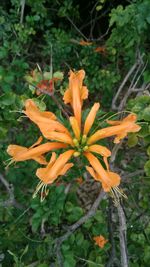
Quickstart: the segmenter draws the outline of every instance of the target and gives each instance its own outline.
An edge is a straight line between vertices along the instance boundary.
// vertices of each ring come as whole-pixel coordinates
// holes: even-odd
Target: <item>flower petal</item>
[[[93,154],[89,152],[85,152],[84,154],[85,156],[88,160],[93,168],[96,172],[98,174],[99,174],[101,181],[103,181],[107,183],[108,185],[111,184],[110,181],[109,177],[106,170],[103,167],[99,161]]]
[[[65,148],[66,146],[67,145],[55,142],[51,143],[50,142],[43,144],[36,147],[30,148],[28,148],[16,145],[9,145],[7,149],[7,153],[13,157],[13,161],[23,161],[32,159],[36,160],[38,159],[38,163],[39,162],[39,158],[36,157],[38,157],[52,150],[61,148]]]
[[[53,131],[48,133],[47,132],[46,137],[47,139],[56,140],[60,142],[61,142],[72,145],[72,146],[74,145],[73,142],[72,138],[66,134],[65,133],[61,133]]]
[[[65,127],[58,121],[57,120],[56,116],[51,112],[44,111],[40,111],[34,102],[30,99],[28,99],[25,103],[26,110],[24,112],[30,119],[31,120],[39,127],[43,135],[46,137],[48,132],[53,131],[57,131],[65,133],[69,135],[69,133],[66,127]]]
[[[30,148],[32,148],[38,145],[42,142],[43,138],[41,135],[38,139]]]
[[[43,181],[45,184],[49,184],[54,182],[61,173],[61,172],[65,172],[65,169],[67,172],[67,168],[72,165],[70,165],[66,167],[65,166],[67,162],[70,158],[74,152],[74,150],[68,150],[60,155],[55,161],[53,165],[51,167],[51,164],[48,164],[46,168],[41,168],[37,169],[36,175],[37,175],[39,179]]]
[[[66,163],[60,172],[59,175],[63,175],[62,176],[66,174],[67,171],[71,168],[73,168],[71,167],[75,164],[71,163],[67,163],[67,165]]]
[[[90,147],[89,145],[88,151],[97,153],[101,155],[102,156],[106,157],[110,157],[111,155],[111,151],[104,146],[98,145],[91,145]]]
[[[98,110],[100,106],[100,105],[99,103],[95,103],[91,109],[85,121],[84,127],[83,134],[86,135],[88,134],[93,124]]]
[[[78,122],[75,117],[71,117],[69,118],[71,126],[75,136],[77,139],[78,141],[80,138],[80,129],[78,123]]]
[[[88,152],[85,152],[84,154],[90,163],[93,168],[87,166],[86,168],[94,179],[97,181],[101,182],[102,184],[103,189],[105,192],[109,192],[112,188],[118,186],[120,183],[120,176],[116,173],[108,171],[105,170],[102,166],[99,161],[95,156]],[[108,166],[107,167],[108,169]]]
[[[88,94],[88,91],[86,87],[84,86],[83,85],[83,80],[85,76],[85,74],[84,70],[81,70],[77,72],[70,71],[69,83],[69,87],[66,91],[63,99],[65,103],[70,103],[73,109],[74,115],[78,122],[80,128],[81,124],[81,111],[82,107],[83,99],[87,98]]]
[[[91,136],[89,138],[87,142],[89,145],[101,139],[115,135],[117,135],[117,137],[115,139],[115,143],[119,143],[121,139],[123,139],[128,133],[133,132],[138,132],[141,128],[140,126],[135,123],[137,116],[134,114],[130,114],[118,124],[118,122],[117,120],[117,125],[109,127],[99,130],[96,132]],[[115,124],[115,121],[114,122]],[[112,122],[111,123],[112,125]]]

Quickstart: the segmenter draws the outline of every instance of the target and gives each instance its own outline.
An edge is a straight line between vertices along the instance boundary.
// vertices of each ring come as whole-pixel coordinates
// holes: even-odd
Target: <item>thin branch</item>
[[[105,266],[106,267],[110,267],[114,266],[115,262],[117,266],[120,266],[120,262],[119,261],[116,257],[116,250],[115,246],[114,233],[113,221],[112,217],[113,213],[113,205],[112,200],[113,199],[109,198],[109,202],[108,215],[108,226],[109,236],[109,240],[111,244],[111,248],[110,255],[109,259]]]
[[[137,75],[137,71],[139,72],[140,69],[143,63],[143,55],[141,56],[138,52],[138,57],[136,61],[129,71],[128,72],[122,82],[117,91],[117,92],[113,98],[112,103],[112,109],[117,110],[118,110],[117,105],[118,104],[116,104],[119,97],[125,85],[129,79],[130,77],[134,72],[136,69],[136,74],[134,75]],[[119,110],[121,110],[122,106],[121,105]],[[133,83],[134,81],[135,77],[134,79],[133,77]],[[132,82],[131,83],[132,85]]]
[[[84,35],[74,23],[67,15],[66,17],[67,19],[72,25],[79,34],[87,41],[88,41],[87,37]]]
[[[63,235],[55,240],[56,256],[57,254],[58,263],[60,267],[63,267],[63,261],[61,253],[61,245],[64,241],[68,239],[71,234],[76,230],[90,218],[94,216],[99,205],[101,201],[104,197],[105,195],[104,191],[100,191],[99,195],[98,196],[90,209],[87,213],[86,215],[85,215],[77,221],[77,222],[72,225],[68,227],[68,231]]]
[[[125,215],[119,200],[116,206],[117,207],[119,222],[119,233],[120,245],[121,263],[121,267],[128,267],[128,259],[127,246],[126,231],[127,233],[126,220]],[[115,169],[114,164],[117,154],[117,153],[120,148],[120,144],[116,144],[113,149],[114,152],[112,154],[110,162],[111,162],[110,165],[112,170]]]
[[[14,188],[12,184],[9,184],[2,174],[0,174],[0,180],[1,182],[5,187],[9,196],[8,200],[1,202],[0,201],[0,206],[5,207],[13,206],[19,209],[22,209],[22,205],[21,205],[15,200],[14,193]]]
[[[134,93],[134,89],[136,86],[143,73],[144,72],[147,65],[147,62],[144,67],[143,68],[143,69],[137,79],[136,78],[141,68],[141,65],[139,65],[133,78],[131,84],[128,89],[121,102],[120,103],[119,107],[118,108],[119,111],[123,110],[126,104],[127,100],[131,94],[133,91]],[[145,83],[143,89],[143,91],[145,87]],[[134,82],[135,78],[136,80],[134,84]]]
[[[24,12],[25,4],[26,0],[21,0],[20,3],[21,9],[20,20],[20,24],[23,24]]]
[[[128,264],[128,259],[127,246],[126,231],[127,233],[126,220],[125,215],[122,207],[120,203],[118,203],[117,208],[119,220],[119,234],[120,244],[121,260],[121,265],[122,267],[126,267],[130,266]]]

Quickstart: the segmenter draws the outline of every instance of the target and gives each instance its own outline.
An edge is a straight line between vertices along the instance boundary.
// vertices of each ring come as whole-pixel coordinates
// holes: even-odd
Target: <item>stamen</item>
[[[119,204],[121,196],[122,197],[126,199],[127,199],[127,197],[123,192],[123,190],[117,187],[113,187],[110,191],[112,197],[114,201],[114,204],[117,205]]]
[[[44,201],[49,192],[49,189],[47,189],[47,184],[45,184],[41,181],[40,181],[37,186],[35,191],[32,197],[35,198],[40,190],[41,188],[40,201],[43,202]]]
[[[32,198],[33,197],[34,199],[37,195],[39,191],[43,186],[44,185],[46,185],[44,183],[40,181],[36,187],[35,193],[34,191]]]
[[[6,165],[5,169],[7,170],[10,165],[14,163],[14,160],[11,158],[7,159],[4,163],[5,165],[6,161],[11,161]]]

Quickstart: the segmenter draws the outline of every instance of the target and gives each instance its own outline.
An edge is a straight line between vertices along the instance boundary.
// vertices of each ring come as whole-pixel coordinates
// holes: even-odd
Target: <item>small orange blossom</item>
[[[99,236],[97,236],[93,237],[93,241],[94,240],[96,245],[97,245],[101,248],[103,248],[108,241],[109,240],[107,240],[101,235]]]

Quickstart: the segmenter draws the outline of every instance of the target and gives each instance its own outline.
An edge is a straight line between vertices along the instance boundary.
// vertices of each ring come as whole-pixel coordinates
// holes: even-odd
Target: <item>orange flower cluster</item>
[[[46,191],[47,186],[55,181],[59,175],[63,175],[74,165],[68,162],[72,156],[76,157],[81,155],[84,155],[91,166],[86,166],[87,170],[95,180],[101,182],[103,188],[106,193],[116,189],[118,193],[118,186],[120,183],[120,176],[116,173],[110,171],[107,158],[111,156],[111,152],[108,148],[97,143],[100,140],[111,136],[115,136],[114,143],[118,143],[130,132],[137,132],[141,129],[136,123],[137,118],[135,114],[131,114],[122,120],[120,121],[106,121],[110,126],[99,130],[91,135],[90,132],[96,117],[96,115],[99,109],[100,105],[99,103],[95,103],[88,114],[84,123],[82,120],[82,111],[83,101],[88,98],[88,91],[87,87],[83,85],[85,74],[84,69],[77,72],[70,71],[69,84],[68,88],[65,93],[63,99],[65,104],[70,104],[74,113],[69,119],[70,125],[72,129],[72,132],[65,127],[56,117],[53,112],[44,111],[40,111],[31,98],[25,102],[25,109],[24,114],[38,126],[43,136],[47,139],[51,141],[41,145],[42,140],[41,136],[36,143],[29,148],[16,145],[9,145],[7,150],[8,154],[12,156],[11,162],[22,161],[32,159],[47,167],[37,169],[36,175],[41,180],[37,187],[34,196],[35,196],[40,189],[45,190],[46,195],[48,191]],[[44,156],[45,153],[62,148],[66,150],[56,158],[55,152],[53,152],[49,163],[47,162]],[[103,157],[106,168],[104,168],[95,154],[98,154]]]
[[[103,248],[108,241],[109,240],[107,240],[101,235],[99,236],[97,236],[92,239],[94,240],[96,245],[97,245],[101,248]]]

